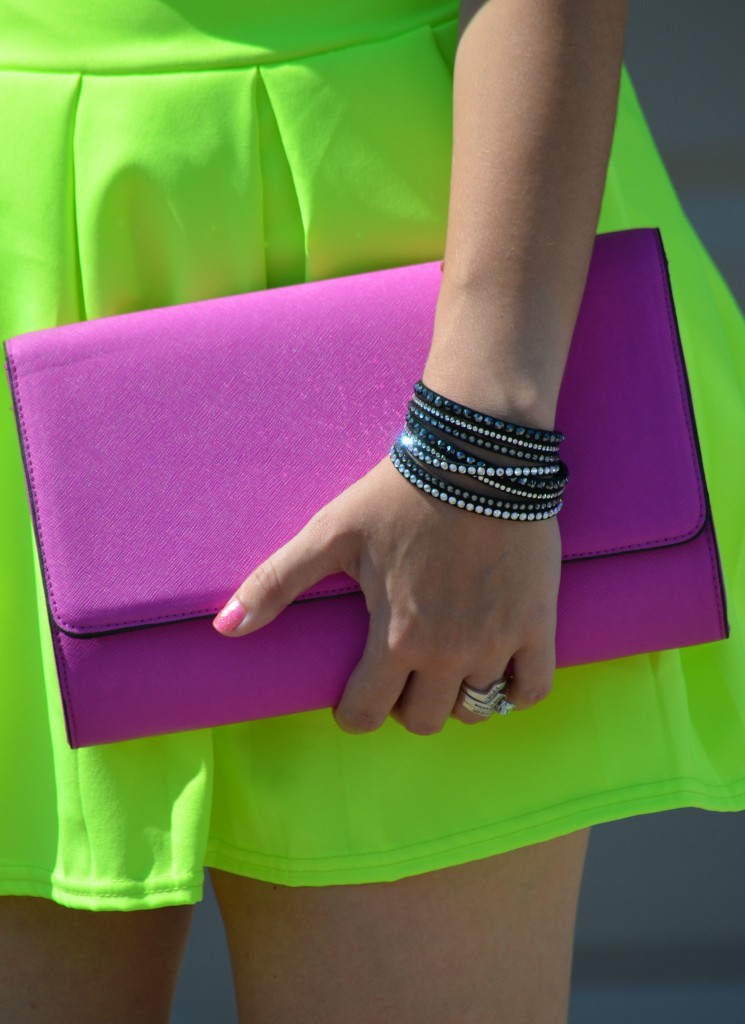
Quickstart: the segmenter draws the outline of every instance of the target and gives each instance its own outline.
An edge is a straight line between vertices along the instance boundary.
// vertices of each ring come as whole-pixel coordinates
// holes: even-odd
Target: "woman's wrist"
[[[507,351],[494,350],[486,351],[472,341],[467,345],[462,342],[447,344],[434,342],[422,373],[423,383],[451,400],[488,414],[533,428],[549,430],[555,428],[555,415],[560,381],[536,371]]]
[[[556,407],[572,326],[563,310],[539,310],[542,305],[536,295],[531,309],[519,313],[514,300],[507,303],[494,286],[477,294],[466,293],[443,282],[437,307],[432,343],[422,374],[424,384],[457,402],[525,425],[542,429],[553,429]]]
[[[549,430],[555,428],[556,395],[550,393],[538,382],[529,378],[493,377],[482,368],[465,366],[461,363],[451,364],[442,360],[433,360],[426,363],[422,376],[425,385],[454,401],[485,413],[528,427]]]

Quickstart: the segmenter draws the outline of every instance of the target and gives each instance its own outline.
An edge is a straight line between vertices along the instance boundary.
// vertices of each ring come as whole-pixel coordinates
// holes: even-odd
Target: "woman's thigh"
[[[421,1024],[562,1024],[566,1021],[576,909],[589,828],[557,839],[466,864],[389,883],[318,887],[276,886],[210,868],[228,937],[241,1021],[253,1024]]]
[[[167,1024],[180,961],[187,937],[193,907],[184,905],[150,910],[106,912],[70,909],[43,898],[9,896],[0,898],[0,1021],[6,1024],[115,1024]]]

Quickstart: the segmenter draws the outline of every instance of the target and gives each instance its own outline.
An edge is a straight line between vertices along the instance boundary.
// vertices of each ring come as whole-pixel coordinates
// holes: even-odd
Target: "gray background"
[[[684,810],[630,819],[593,828],[579,911],[570,1024],[674,1024],[691,1024],[712,1018],[719,1024],[745,1024],[745,815]],[[625,59],[661,152],[687,212],[741,304],[745,308],[745,60],[745,6],[741,0],[631,0]],[[174,1006],[172,1024],[236,1024],[225,941],[210,888],[197,908]]]

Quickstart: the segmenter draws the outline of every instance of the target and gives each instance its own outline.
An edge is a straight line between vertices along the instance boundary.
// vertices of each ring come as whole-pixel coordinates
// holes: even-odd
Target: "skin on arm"
[[[461,34],[455,60],[452,177],[444,268],[433,342],[424,381],[458,400],[534,426],[553,428],[557,396],[584,287],[600,210],[615,120],[628,0],[499,0],[485,3],[461,0]]]

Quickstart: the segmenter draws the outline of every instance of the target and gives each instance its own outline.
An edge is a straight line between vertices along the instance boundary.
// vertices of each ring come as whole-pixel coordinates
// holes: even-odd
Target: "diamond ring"
[[[477,690],[465,683],[460,684],[463,695],[462,702],[464,709],[482,717],[489,717],[493,714],[508,715],[516,706],[503,694],[508,684],[505,675],[496,680],[485,690]]]

